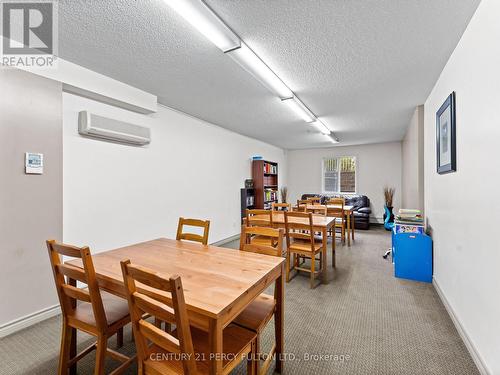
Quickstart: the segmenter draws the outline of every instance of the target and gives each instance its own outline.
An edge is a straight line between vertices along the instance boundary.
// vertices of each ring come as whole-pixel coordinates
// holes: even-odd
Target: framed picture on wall
[[[456,171],[456,125],[455,102],[455,92],[452,92],[436,113],[436,147],[437,153],[436,157],[437,163],[437,172],[440,174],[450,173]]]

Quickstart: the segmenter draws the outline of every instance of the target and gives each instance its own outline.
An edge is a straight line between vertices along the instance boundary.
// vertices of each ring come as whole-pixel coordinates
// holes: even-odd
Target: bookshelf
[[[255,208],[260,209],[270,209],[273,202],[278,202],[278,163],[264,160],[253,160],[252,165],[252,176],[254,184],[255,194]]]
[[[255,207],[255,189],[253,188],[242,188],[241,191],[241,214],[242,222],[243,224],[243,219],[246,215],[246,210],[249,209],[254,209]]]

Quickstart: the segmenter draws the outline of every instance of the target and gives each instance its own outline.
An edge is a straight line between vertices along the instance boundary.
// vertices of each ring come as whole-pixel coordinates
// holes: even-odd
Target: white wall
[[[500,248],[498,234],[500,203],[500,161],[498,146],[500,138],[499,114],[500,90],[500,21],[500,2],[496,0],[483,0],[437,82],[425,104],[425,210],[432,230],[434,243],[434,278],[455,316],[480,358],[491,374],[500,374]],[[452,91],[456,91],[457,155],[457,172],[444,175],[436,174],[435,113]]]
[[[63,95],[64,195],[64,242],[80,245],[87,244],[96,252],[129,244],[161,237],[175,237],[178,216],[211,219],[210,242],[212,243],[240,233],[240,188],[244,186],[244,180],[251,177],[251,156],[257,154],[279,163],[279,175],[280,185],[286,182],[285,152],[281,149],[237,134],[197,119],[161,106],[156,114],[142,115],[66,93]],[[152,143],[146,147],[134,147],[95,140],[82,137],[77,133],[77,119],[79,110],[89,110],[94,113],[150,127],[152,134]]]
[[[423,210],[424,206],[424,106],[422,105],[416,108],[402,142],[402,206],[405,208],[415,208]]]
[[[401,202],[401,142],[396,142],[355,146],[340,146],[323,149],[292,150],[288,152],[288,185],[291,203],[305,193],[322,193],[322,159],[329,157],[352,156],[357,157],[357,193],[367,195],[371,202],[372,208],[372,216],[381,222],[384,212],[383,208],[384,203],[383,189],[385,185],[396,188],[394,200],[395,213],[400,208]]]

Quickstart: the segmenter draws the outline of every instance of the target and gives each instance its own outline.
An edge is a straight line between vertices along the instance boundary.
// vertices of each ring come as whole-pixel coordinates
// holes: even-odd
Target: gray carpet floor
[[[308,277],[299,275],[286,285],[285,308],[285,349],[286,353],[285,374],[431,374],[470,375],[479,373],[438,296],[431,284],[413,282],[394,278],[392,264],[380,257],[390,244],[390,235],[379,227],[366,231],[357,231],[355,244],[351,248],[338,244],[337,249],[337,269],[332,269],[329,260],[328,275],[329,283],[310,291]],[[60,337],[60,317],[55,317],[0,340],[0,374],[56,374]],[[79,362],[78,374],[92,374],[94,359],[92,354]],[[272,322],[263,335],[262,342],[263,350],[269,349],[274,337]],[[134,353],[134,346],[127,331],[125,347],[119,350],[127,354]],[[89,336],[79,333],[79,344],[82,349],[91,342]],[[235,369],[234,374],[245,374],[245,367],[241,366]],[[115,367],[117,363],[110,359],[107,364],[108,371]],[[225,245],[234,248],[238,246],[236,242]],[[126,373],[135,374],[135,366]]]

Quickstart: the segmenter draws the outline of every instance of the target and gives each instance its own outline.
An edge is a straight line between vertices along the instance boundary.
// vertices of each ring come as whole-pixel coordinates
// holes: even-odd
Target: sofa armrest
[[[359,209],[358,208],[357,212],[369,214],[371,214],[371,208],[369,207],[363,207]]]

